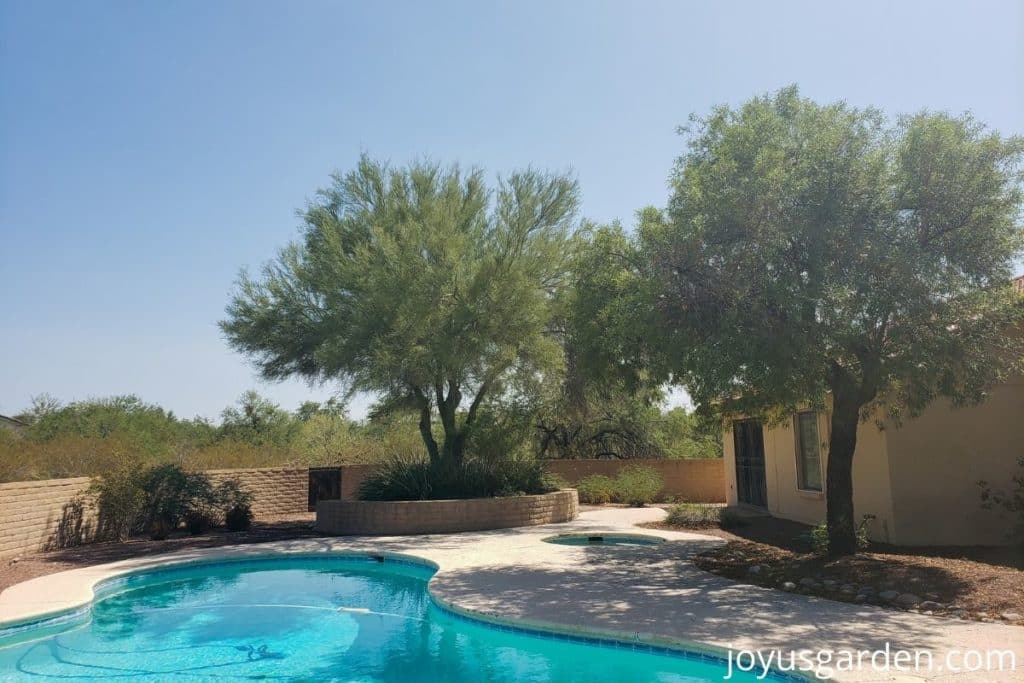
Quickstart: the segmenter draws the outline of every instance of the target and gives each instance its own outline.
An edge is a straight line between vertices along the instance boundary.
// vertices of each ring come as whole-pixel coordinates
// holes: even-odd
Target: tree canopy
[[[528,170],[511,174],[490,190],[481,170],[418,163],[395,169],[364,156],[353,171],[336,175],[302,214],[302,238],[284,248],[257,278],[243,274],[221,325],[232,347],[252,357],[265,378],[303,377],[311,381],[339,381],[350,389],[376,392],[388,405],[409,405],[418,412],[421,435],[431,460],[461,462],[466,441],[484,401],[540,373],[557,373],[561,366],[561,348],[549,329],[561,291],[567,284],[579,196],[578,184],[568,176]],[[435,414],[444,433],[439,445],[432,426]]]
[[[960,403],[980,401],[989,385],[1005,376],[1021,358],[1020,340],[1006,331],[1022,314],[1009,282],[1022,247],[1020,166],[1024,140],[1004,138],[969,117],[924,112],[890,123],[879,111],[836,104],[818,105],[788,88],[735,108],[719,107],[687,129],[688,147],[677,163],[668,208],[643,212],[639,238],[649,276],[656,285],[660,321],[651,331],[676,374],[698,404],[755,415],[802,405],[829,405],[831,417],[827,488],[830,549],[841,554],[855,549],[851,472],[858,421],[882,405],[893,418],[915,414],[940,395]]]

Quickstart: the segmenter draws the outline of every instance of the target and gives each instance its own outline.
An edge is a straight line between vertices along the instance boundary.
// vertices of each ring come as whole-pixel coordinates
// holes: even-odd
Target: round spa
[[[593,533],[591,534],[565,534],[553,536],[541,539],[545,542],[558,545],[581,546],[651,546],[663,543],[665,539],[655,536],[635,534],[619,534],[615,533],[609,534]]]

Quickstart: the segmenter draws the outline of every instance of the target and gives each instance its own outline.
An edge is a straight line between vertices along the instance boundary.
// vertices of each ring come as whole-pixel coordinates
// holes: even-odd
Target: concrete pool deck
[[[184,551],[75,569],[32,579],[0,592],[0,626],[86,605],[92,600],[94,584],[123,573],[158,567],[173,562],[252,557],[270,554],[336,552],[405,554],[429,561],[440,567],[429,585],[436,600],[458,611],[583,634],[613,634],[652,643],[785,652],[804,650],[855,651],[884,649],[931,650],[936,666],[944,666],[947,652],[1010,650],[1016,655],[1017,671],[927,672],[904,673],[863,670],[835,675],[838,681],[1024,681],[1024,628],[1004,625],[962,621],[832,601],[738,583],[706,573],[693,565],[689,558],[724,541],[699,534],[635,528],[635,524],[659,520],[665,513],[658,508],[585,510],[573,523],[446,535],[398,537],[327,537]],[[566,533],[640,533],[663,538],[668,542],[646,546],[567,546],[541,542],[544,537]]]

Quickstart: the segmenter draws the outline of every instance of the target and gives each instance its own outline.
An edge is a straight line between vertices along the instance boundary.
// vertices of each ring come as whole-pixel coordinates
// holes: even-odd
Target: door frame
[[[763,427],[758,420],[751,418],[733,421],[734,465],[738,503],[755,508],[768,510],[766,459],[764,445]],[[741,432],[746,432],[741,439]]]

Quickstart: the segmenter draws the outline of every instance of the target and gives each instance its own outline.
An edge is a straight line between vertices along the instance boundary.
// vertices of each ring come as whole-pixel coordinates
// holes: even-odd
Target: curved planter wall
[[[316,513],[316,530],[322,533],[340,535],[395,535],[449,533],[537,525],[570,521],[578,516],[578,497],[575,489],[565,489],[551,493],[538,495],[458,500],[398,501],[366,501],[332,500],[318,502]]]

